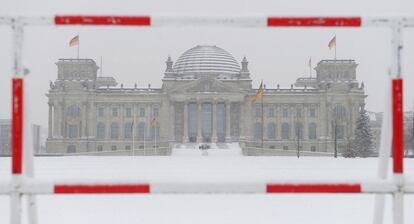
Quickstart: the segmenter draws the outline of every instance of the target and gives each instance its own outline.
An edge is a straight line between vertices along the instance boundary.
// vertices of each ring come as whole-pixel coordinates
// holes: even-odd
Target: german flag
[[[330,41],[328,45],[329,49],[336,48],[336,34]]]
[[[262,98],[264,93],[263,86],[263,80],[260,85],[258,91],[257,89],[256,95],[251,98],[251,102],[252,104],[256,103],[256,101]]]
[[[76,36],[70,40],[69,45],[70,47],[79,45],[79,35]]]
[[[157,122],[156,118],[153,118],[150,122],[150,127],[154,127],[155,126]]]

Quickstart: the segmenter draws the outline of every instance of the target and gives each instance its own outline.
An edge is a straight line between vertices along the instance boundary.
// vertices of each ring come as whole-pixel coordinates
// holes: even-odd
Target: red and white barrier
[[[106,182],[104,183],[87,180],[72,182],[41,182],[33,180],[23,179],[21,188],[16,190],[8,183],[0,183],[0,194],[9,194],[16,191],[25,194],[115,194],[119,193],[140,194],[236,194],[259,194],[292,193],[322,194],[327,193],[343,193],[366,194],[392,194],[400,191],[398,185],[391,181],[352,182],[331,181],[329,182],[297,182],[299,181],[266,183],[242,182],[213,183],[209,182],[179,182],[157,183],[143,183],[127,181]],[[414,193],[414,184],[410,183],[405,186],[404,193]]]
[[[403,97],[402,92],[403,84],[401,74],[401,53],[403,46],[401,35],[402,29],[408,27],[414,27],[414,17],[285,17],[263,16],[214,16],[210,17],[192,16],[110,16],[85,15],[59,15],[52,17],[10,17],[0,16],[0,24],[12,25],[13,30],[14,70],[12,106],[12,179],[10,183],[0,183],[0,194],[9,194],[11,198],[11,224],[21,224],[21,199],[24,194],[31,196],[37,194],[81,194],[98,193],[102,194],[113,193],[226,193],[360,193],[393,194],[393,220],[395,224],[403,224],[403,197],[405,193],[414,193],[414,184],[405,182],[403,175]],[[296,182],[288,183],[161,183],[94,183],[87,181],[69,183],[47,182],[36,182],[31,176],[32,172],[23,172],[24,169],[31,171],[33,155],[26,147],[23,151],[23,140],[29,137],[24,135],[30,125],[25,124],[23,88],[24,82],[22,73],[23,69],[22,61],[23,33],[24,26],[33,26],[36,25],[62,26],[73,25],[96,26],[137,26],[150,27],[187,26],[262,27],[383,27],[392,28],[392,73],[395,77],[392,82],[392,126],[392,142],[394,179],[389,181],[381,180],[368,183],[300,183]],[[379,171],[380,177],[384,177],[388,162],[387,151],[389,151],[388,142],[384,140],[382,144]],[[382,222],[382,213],[378,209],[383,201],[378,199],[375,216],[376,224]],[[29,219],[30,223],[36,223],[35,210],[31,210]],[[391,133],[383,125],[382,133],[391,137]],[[391,121],[390,117],[384,117],[385,123]],[[34,205],[28,209],[35,209]],[[31,200],[31,205],[36,201]]]

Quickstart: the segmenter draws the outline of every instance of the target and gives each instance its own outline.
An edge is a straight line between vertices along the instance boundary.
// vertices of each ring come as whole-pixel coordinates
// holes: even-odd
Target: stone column
[[[151,132],[151,128],[150,124],[152,119],[152,115],[151,104],[150,106],[147,102],[145,105],[146,115],[146,127],[147,127],[145,136],[146,140],[151,139],[152,134]],[[147,140],[147,146],[149,145]],[[149,142],[149,143],[153,144],[150,142]]]
[[[183,138],[182,142],[185,143],[189,142],[188,141],[188,103],[186,100],[184,103],[184,113],[183,130]]]
[[[66,120],[65,116],[64,112],[65,114],[65,109],[64,109],[65,107],[64,102],[60,102],[59,104],[60,108],[60,120],[61,124],[60,129],[60,136],[64,138],[66,138]]]
[[[138,127],[139,121],[138,117],[139,111],[139,106],[137,104],[133,104],[133,134],[134,140],[135,142],[138,138]],[[137,148],[136,145],[135,147]]]
[[[119,108],[119,112],[118,115],[120,119],[119,132],[120,132],[119,139],[125,139],[125,130],[124,125],[125,109],[124,111],[125,105],[123,104],[121,104]]]
[[[81,137],[82,139],[86,138],[87,133],[86,126],[87,128],[86,122],[87,124],[87,102],[82,102],[81,120],[81,128],[80,126],[81,132]]]
[[[212,103],[212,142],[217,142],[217,102],[215,99]]]
[[[296,118],[297,120],[296,113],[296,107],[292,106],[289,106],[289,111],[288,109],[289,113],[290,121],[289,120],[290,126],[289,124],[290,128],[290,138],[288,139],[292,140],[296,140],[296,136],[295,123]]]
[[[169,140],[175,142],[175,109],[174,102],[171,102],[170,100],[169,116],[170,114],[170,129],[169,136],[170,134]]]
[[[197,104],[198,106],[197,121],[198,119],[197,130],[197,142],[200,143],[203,141],[202,136],[202,102],[198,102]]]
[[[48,138],[51,138],[52,136],[53,127],[52,112],[52,105],[53,107],[52,103],[49,102],[48,104],[49,108],[48,127]]]
[[[225,138],[226,142],[231,142],[230,130],[231,126],[230,117],[230,107],[231,109],[230,105],[231,105],[229,101],[227,101],[225,102],[226,110],[226,136]]]
[[[306,140],[308,139],[309,135],[308,131],[309,129],[309,123],[308,119],[309,113],[309,106],[304,106],[303,109],[304,120],[303,127],[303,139]]]
[[[60,114],[59,108],[59,104],[58,102],[54,102],[53,105],[53,137],[58,137],[60,136],[61,124],[61,120],[59,120]]]
[[[88,132],[87,136],[92,137],[92,138],[96,137],[96,129],[97,117],[97,113],[96,106],[94,100],[91,102],[89,102],[89,106],[88,115],[89,117],[87,125],[88,127]]]
[[[111,121],[112,111],[111,104],[107,103],[106,105],[105,103],[105,117],[106,123],[105,121],[106,125],[105,123],[106,131],[106,139],[110,139],[111,137]]]

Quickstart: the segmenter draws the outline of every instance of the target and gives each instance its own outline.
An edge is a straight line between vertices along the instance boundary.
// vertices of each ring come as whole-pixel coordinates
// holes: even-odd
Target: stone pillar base
[[[232,141],[231,142],[231,137],[226,137],[225,140],[227,143],[231,143]]]

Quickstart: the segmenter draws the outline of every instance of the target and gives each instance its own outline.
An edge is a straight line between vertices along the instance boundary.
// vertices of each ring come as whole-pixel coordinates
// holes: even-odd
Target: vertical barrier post
[[[404,220],[403,212],[404,206],[404,196],[401,190],[404,184],[403,173],[403,137],[404,133],[403,126],[403,84],[401,68],[401,53],[403,46],[402,42],[401,25],[398,21],[393,28],[392,33],[392,58],[393,62],[392,67],[392,72],[396,76],[392,81],[392,120],[393,133],[392,138],[393,166],[394,180],[399,190],[393,194],[393,224],[403,224]]]
[[[10,218],[11,224],[21,224],[22,196],[20,190],[22,183],[23,159],[23,142],[24,134],[23,130],[24,112],[24,100],[23,96],[24,92],[23,86],[24,87],[22,58],[23,32],[23,27],[18,18],[14,18],[12,21],[13,37],[13,67],[14,77],[12,80],[12,182],[13,192],[11,193],[10,208]]]
[[[389,73],[388,75],[385,102],[385,107],[383,115],[382,125],[381,130],[381,138],[379,155],[378,160],[378,172],[377,174],[378,178],[385,180],[387,178],[389,163],[389,158],[391,153],[392,131],[391,125],[392,107],[392,100],[391,96],[392,92],[392,81]],[[375,197],[374,211],[373,224],[383,224],[385,201],[385,194],[376,194]]]

